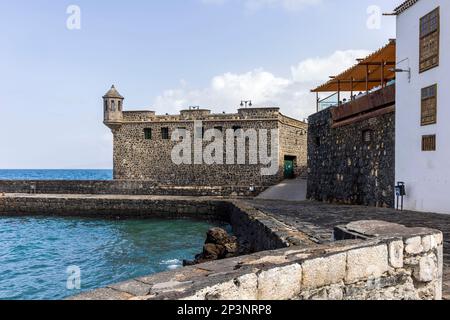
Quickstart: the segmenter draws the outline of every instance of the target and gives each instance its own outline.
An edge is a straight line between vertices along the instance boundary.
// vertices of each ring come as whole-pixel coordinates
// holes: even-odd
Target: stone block
[[[289,300],[298,296],[301,290],[302,272],[302,268],[298,263],[284,267],[276,268],[261,272],[258,278],[258,300]]]
[[[414,255],[422,253],[424,250],[424,249],[422,245],[422,238],[419,236],[411,238],[410,238],[405,241],[405,249],[406,253]]]
[[[435,260],[432,256],[425,256],[427,257],[422,257],[419,262],[419,266],[415,269],[414,274],[415,279],[421,282],[430,282],[437,278],[437,266]]]
[[[424,252],[427,252],[437,248],[438,244],[435,235],[427,235],[429,236],[424,236],[422,239],[422,245]]]
[[[192,296],[186,298],[186,300],[257,300],[257,293],[258,279],[256,273],[252,273],[240,276],[232,280],[207,287],[198,291]]]
[[[394,241],[389,244],[389,263],[391,267],[396,268],[403,268],[404,264],[404,245],[402,240],[396,240],[398,241]]]
[[[345,279],[347,283],[353,283],[359,280],[363,280],[369,278],[375,278],[379,277],[388,271],[388,250],[387,245],[378,245],[380,246],[370,247],[352,250],[347,253],[347,273]]]
[[[338,254],[327,257],[314,259],[305,261],[302,265],[302,280],[302,288],[306,289],[310,289],[317,288],[328,285],[337,283],[341,281],[345,278],[346,270],[346,260],[347,258],[345,253]]]
[[[440,233],[438,233],[432,236],[436,239],[435,240],[436,244],[439,245],[443,244],[443,235],[440,231]]]
[[[151,290],[151,285],[138,281],[134,280],[130,280],[125,282],[114,285],[111,285],[110,288],[119,291],[124,292],[130,294],[134,296],[142,296],[149,295]]]

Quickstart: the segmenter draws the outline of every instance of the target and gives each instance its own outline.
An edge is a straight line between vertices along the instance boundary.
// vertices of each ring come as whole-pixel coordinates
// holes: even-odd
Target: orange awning
[[[340,91],[344,92],[357,91],[367,91],[386,83],[394,79],[396,75],[394,71],[396,58],[396,44],[395,40],[391,40],[387,45],[365,58],[360,60],[359,63],[322,85],[311,91],[314,92],[336,92]]]

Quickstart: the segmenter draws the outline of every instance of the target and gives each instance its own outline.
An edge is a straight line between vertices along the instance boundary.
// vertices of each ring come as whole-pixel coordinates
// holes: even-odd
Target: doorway
[[[284,178],[287,179],[291,179],[295,178],[295,171],[296,157],[292,156],[285,156],[284,159]]]

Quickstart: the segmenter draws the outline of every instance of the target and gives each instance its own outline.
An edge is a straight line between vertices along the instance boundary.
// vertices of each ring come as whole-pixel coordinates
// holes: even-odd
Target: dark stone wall
[[[393,112],[338,128],[332,128],[331,111],[327,109],[309,117],[308,150],[308,188],[307,195],[309,199],[328,202],[385,207],[394,207],[395,163],[395,113]],[[362,137],[366,130],[370,130],[371,141],[366,143]]]
[[[82,194],[105,195],[162,195],[185,196],[255,196],[264,190],[264,187],[256,187],[252,192],[249,187],[241,186],[219,186],[215,187],[201,186],[180,186],[182,187],[173,186],[159,185],[151,181],[86,181],[41,180],[32,181],[24,180],[0,180],[0,193],[20,193],[29,194],[33,193],[40,194]]]

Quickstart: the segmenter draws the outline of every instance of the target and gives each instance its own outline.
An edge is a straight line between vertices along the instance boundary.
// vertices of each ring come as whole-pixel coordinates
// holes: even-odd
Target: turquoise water
[[[174,269],[180,267],[183,259],[191,259],[201,251],[207,230],[215,225],[210,223],[186,220],[129,220],[121,221],[72,218],[2,217],[0,221],[0,299],[28,300],[61,299],[88,290],[137,277]],[[67,268],[71,266],[77,266],[81,272],[81,290],[67,290]]]
[[[8,170],[0,169],[0,180],[112,180],[112,170],[38,170],[34,169],[30,170],[24,170],[20,169],[16,170]]]

